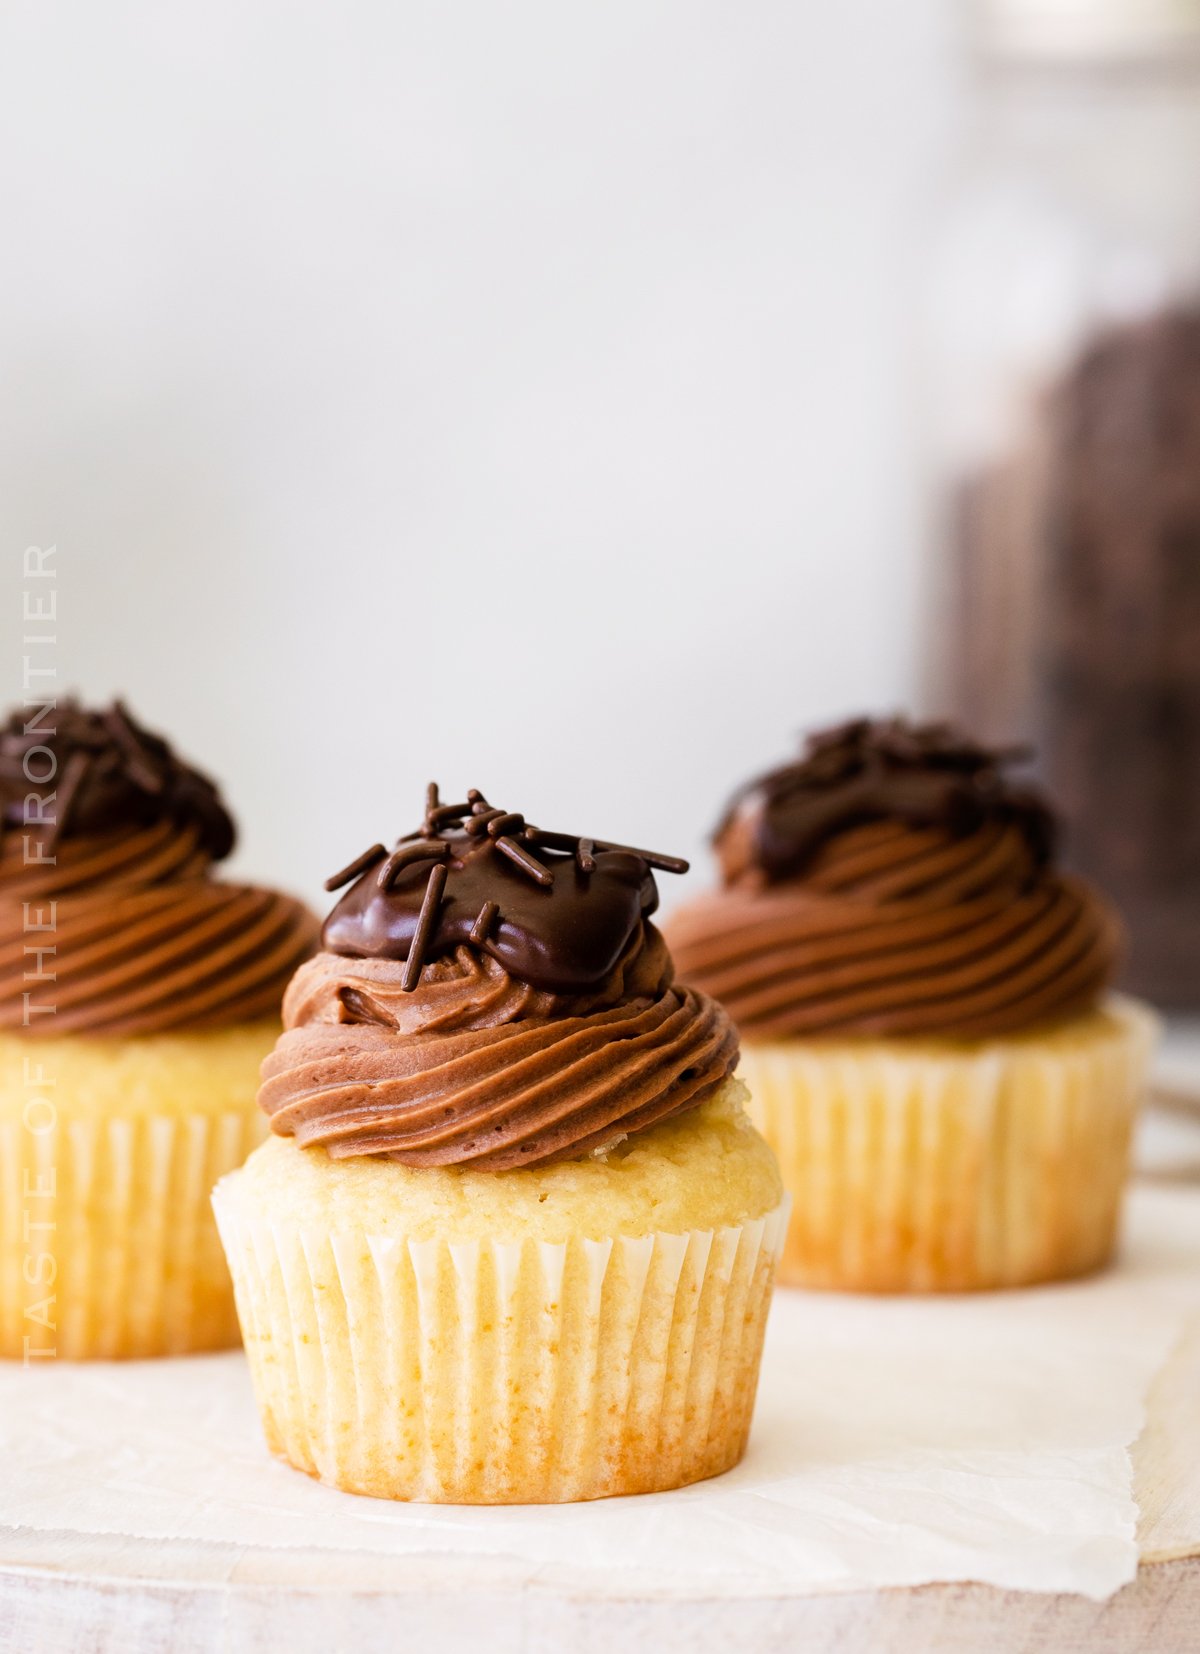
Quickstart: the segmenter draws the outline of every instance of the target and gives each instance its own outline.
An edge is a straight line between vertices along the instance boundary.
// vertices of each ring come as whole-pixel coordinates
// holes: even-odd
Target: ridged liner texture
[[[292,1465],[344,1490],[399,1500],[486,1504],[567,1502],[672,1488],[718,1474],[741,1459],[749,1430],[777,1255],[786,1225],[785,1207],[731,1229],[553,1243],[532,1241],[414,1241],[277,1224],[239,1210],[236,1173],[217,1188],[213,1203],[232,1272],[247,1352],[269,1446]]]
[[[883,1293],[953,1291],[1020,1286],[1082,1275],[1106,1264],[1115,1248],[1131,1138],[1158,1025],[1153,1013],[1133,1001],[1113,998],[1102,1011],[1043,1034],[968,1044],[889,1040],[743,1042],[739,1076],[750,1088],[749,1114],[775,1151],[794,1205],[778,1273],[782,1285]]]
[[[70,1119],[62,1109],[56,1126],[37,1136],[18,1119],[0,1119],[0,1356],[42,1364],[52,1359],[106,1359],[150,1357],[227,1348],[240,1342],[230,1279],[207,1197],[214,1181],[241,1164],[267,1132],[258,1110],[234,1108],[220,1113],[141,1114],[103,1119]],[[32,1257],[43,1251],[54,1255],[54,1283],[28,1284],[24,1273],[39,1274]],[[42,1323],[30,1314],[53,1293],[55,1304],[42,1312]],[[27,1216],[31,1225],[49,1223],[54,1227],[24,1232]],[[52,1188],[52,1196],[29,1192]]]

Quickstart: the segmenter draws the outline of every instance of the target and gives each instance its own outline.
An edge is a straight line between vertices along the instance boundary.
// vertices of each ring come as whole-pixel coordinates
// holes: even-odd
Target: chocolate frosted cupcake
[[[238,1341],[232,1294],[207,1198],[214,1178],[240,1162],[262,1134],[255,1098],[259,1065],[279,1029],[279,1001],[292,972],[315,948],[318,923],[301,904],[277,892],[219,882],[211,870],[234,843],[234,828],[213,785],[117,705],[101,713],[72,703],[11,715],[0,736],[0,1100],[0,1355],[26,1359],[144,1356],[220,1347]]]
[[[295,1466],[345,1489],[391,1498],[474,1503],[559,1502],[678,1486],[728,1469],[745,1449],[782,1219],[778,1168],[742,1111],[735,1033],[725,1013],[703,994],[675,986],[670,954],[650,919],[658,900],[652,869],[682,870],[684,863],[613,845],[537,830],[472,793],[463,804],[441,805],[432,788],[423,825],[388,851],[376,844],[328,885],[351,885],[324,925],[324,951],[298,972],[284,1000],[285,1032],[265,1066],[261,1100],[274,1134],[213,1196],[269,1444]]]
[[[1055,868],[1055,822],[1044,800],[1006,775],[1011,754],[988,752],[947,727],[863,720],[810,738],[805,757],[748,785],[738,794],[714,836],[725,886],[674,914],[669,933],[682,978],[721,999],[744,1036],[741,1074],[752,1091],[752,1113],[777,1152],[795,1204],[780,1274],[792,1284],[877,1291],[948,1290],[1013,1285],[1075,1275],[1102,1265],[1113,1249],[1132,1125],[1153,1037],[1154,1018],[1140,1006],[1106,996],[1120,950],[1120,923],[1099,894]]]

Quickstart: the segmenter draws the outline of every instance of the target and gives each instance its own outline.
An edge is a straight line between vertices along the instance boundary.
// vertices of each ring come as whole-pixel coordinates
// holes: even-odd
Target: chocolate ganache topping
[[[163,739],[141,726],[121,703],[97,711],[70,700],[11,713],[0,730],[0,946],[0,1027],[43,1036],[70,1033],[125,1036],[227,1025],[276,1015],[286,982],[317,942],[317,922],[302,904],[278,892],[216,881],[210,869],[234,847],[235,828],[212,781],[180,759]]]
[[[264,1065],[260,1101],[275,1131],[338,1156],[386,1155],[413,1166],[462,1165],[497,1171],[595,1154],[706,1099],[737,1063],[737,1038],[725,1012],[702,993],[674,985],[672,958],[650,918],[658,903],[653,870],[685,872],[686,862],[603,841],[544,831],[472,792],[460,803],[444,805],[431,785],[422,826],[388,850],[376,843],[326,883],[331,890],[350,885],[325,922],[322,953],[299,970],[284,1000],[285,1032]]]
[[[1006,773],[1023,752],[986,750],[948,726],[861,719],[810,737],[802,758],[747,785],[735,797],[714,835],[725,887],[677,911],[668,932],[682,977],[721,999],[743,1031],[767,1038],[836,1034],[977,1037],[1013,1032],[1071,1016],[1092,1007],[1114,975],[1120,944],[1120,924],[1096,892],[1055,870],[1056,823],[1044,799]]]

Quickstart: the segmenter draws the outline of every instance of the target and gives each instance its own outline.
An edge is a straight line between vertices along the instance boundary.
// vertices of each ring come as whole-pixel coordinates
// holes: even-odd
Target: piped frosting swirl
[[[329,883],[354,881],[325,924],[325,950],[298,972],[284,1002],[285,1032],[265,1064],[260,1100],[274,1130],[340,1157],[379,1153],[415,1166],[463,1165],[496,1171],[586,1156],[702,1102],[734,1070],[737,1039],[726,1013],[702,993],[676,986],[670,952],[649,918],[658,901],[651,864],[673,869],[686,864],[603,842],[538,831],[514,813],[495,810],[476,793],[460,806],[442,806],[432,790],[423,827],[387,851],[374,846]]]
[[[805,757],[741,790],[714,838],[726,885],[673,914],[669,934],[682,978],[721,999],[742,1031],[761,1038],[834,1035],[987,1037],[1056,1021],[1091,1007],[1113,977],[1120,947],[1120,922],[1094,891],[1055,870],[1055,822],[1042,797],[1005,774],[1014,754],[988,752],[945,726],[859,721],[811,738]]]
[[[93,712],[70,700],[32,720],[15,712],[0,732],[0,940],[0,1026],[31,1035],[75,1034],[126,1036],[228,1025],[276,1015],[286,983],[317,943],[317,922],[301,902],[272,890],[223,882],[212,877],[212,865],[232,849],[235,829],[213,784],[119,706]]]

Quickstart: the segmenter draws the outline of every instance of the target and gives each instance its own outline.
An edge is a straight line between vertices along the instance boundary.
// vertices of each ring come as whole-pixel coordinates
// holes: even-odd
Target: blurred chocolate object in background
[[[1114,895],[1128,920],[1132,943],[1124,981],[1170,1009],[1200,1010],[1200,61],[1200,6],[1160,0],[994,0],[984,11],[982,118],[938,250],[931,317],[939,551],[935,699],[989,740],[1027,739],[1068,823],[1068,860]]]

